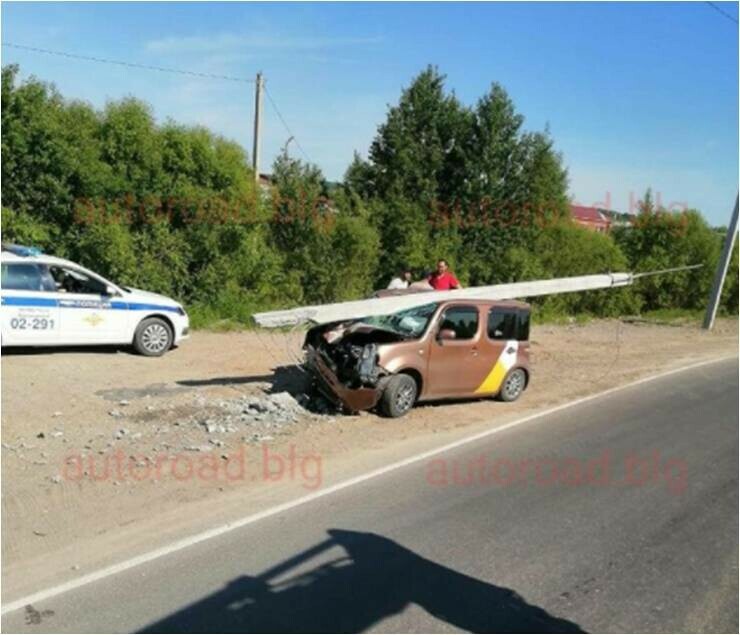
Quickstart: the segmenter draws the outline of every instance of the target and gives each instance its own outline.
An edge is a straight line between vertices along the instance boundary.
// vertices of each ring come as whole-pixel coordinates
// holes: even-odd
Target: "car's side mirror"
[[[441,341],[446,340],[452,340],[456,339],[456,332],[452,329],[443,328],[438,333],[437,339]]]
[[[104,293],[109,296],[118,296],[121,294],[120,293],[116,288],[111,285],[106,285]]]

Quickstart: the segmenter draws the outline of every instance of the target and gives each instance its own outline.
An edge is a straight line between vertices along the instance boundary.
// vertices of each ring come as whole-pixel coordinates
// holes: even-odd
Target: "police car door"
[[[107,343],[121,343],[125,341],[127,329],[127,311],[122,309],[121,304],[107,293],[108,283],[84,270],[70,266],[53,264],[49,268],[57,287],[57,298],[59,306],[60,332],[60,343],[70,344]]]
[[[2,263],[2,310],[2,336],[4,344],[33,345],[56,344],[60,333],[59,309],[57,303],[54,283],[45,264],[34,262],[11,261]]]

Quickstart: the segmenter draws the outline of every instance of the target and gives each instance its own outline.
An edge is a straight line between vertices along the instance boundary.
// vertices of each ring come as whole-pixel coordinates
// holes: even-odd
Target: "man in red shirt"
[[[462,288],[454,274],[449,271],[448,265],[446,260],[440,259],[437,263],[436,271],[429,276],[428,281],[434,290],[443,290],[458,289]]]

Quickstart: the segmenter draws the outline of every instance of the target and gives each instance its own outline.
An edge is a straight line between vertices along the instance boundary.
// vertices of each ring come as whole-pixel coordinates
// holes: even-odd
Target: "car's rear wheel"
[[[146,318],[139,324],[134,337],[133,345],[135,350],[140,354],[146,356],[161,356],[171,348],[173,341],[173,335],[172,330],[167,322],[160,318]]]
[[[385,387],[379,403],[379,410],[384,416],[394,418],[400,417],[406,414],[413,406],[418,395],[418,387],[416,382],[410,375],[404,374],[399,374],[390,378]]]
[[[498,399],[505,402],[511,402],[517,400],[526,386],[526,372],[520,368],[515,368],[509,372],[504,381],[498,395]]]

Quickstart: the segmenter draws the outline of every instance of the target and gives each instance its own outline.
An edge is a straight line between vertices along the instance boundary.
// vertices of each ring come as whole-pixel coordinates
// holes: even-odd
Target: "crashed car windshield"
[[[392,314],[365,318],[362,322],[369,325],[395,332],[401,335],[406,339],[415,339],[421,337],[426,330],[430,320],[438,306],[438,302],[399,311]]]

